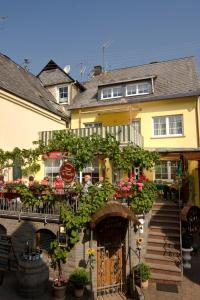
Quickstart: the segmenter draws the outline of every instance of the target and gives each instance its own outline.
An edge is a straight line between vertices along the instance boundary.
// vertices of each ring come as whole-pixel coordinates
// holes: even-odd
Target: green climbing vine
[[[80,198],[79,200],[80,204],[78,209],[75,213],[72,209],[65,205],[61,206],[61,218],[64,225],[66,229],[68,236],[68,244],[69,250],[74,246],[79,239],[81,230],[91,221],[91,217],[99,207],[100,209],[106,202],[113,198],[115,190],[113,185],[106,180],[101,186],[98,185],[90,186],[87,193],[80,192]]]
[[[159,159],[159,156],[157,152],[150,152],[132,144],[130,144],[121,148],[119,143],[112,135],[108,135],[104,138],[97,135],[93,135],[89,137],[82,137],[74,135],[72,133],[64,131],[55,131],[47,146],[41,141],[33,142],[36,145],[34,149],[22,149],[16,148],[12,151],[4,151],[0,148],[0,169],[16,165],[21,166],[24,175],[27,176],[28,174],[35,173],[40,169],[39,161],[42,155],[48,155],[49,152],[54,151],[60,151],[68,154],[73,157],[73,162],[77,171],[82,170],[87,164],[92,162],[97,156],[108,158],[113,162],[117,169],[128,171],[133,166],[139,166],[148,169],[152,167],[155,161]]]
[[[158,153],[145,150],[132,144],[122,147],[120,145],[112,135],[108,135],[104,138],[97,135],[93,135],[89,137],[81,137],[65,131],[58,131],[53,133],[52,137],[49,141],[47,145],[40,141],[34,142],[35,146],[34,149],[22,149],[16,148],[12,151],[4,151],[0,148],[0,169],[11,167],[17,165],[21,167],[24,175],[27,176],[28,174],[35,173],[39,170],[41,157],[45,155],[48,159],[48,153],[54,151],[60,151],[66,156],[73,156],[73,162],[77,171],[82,170],[87,164],[92,162],[97,157],[109,158],[112,162],[116,169],[129,171],[135,166],[147,169],[151,168],[155,161],[159,159]],[[74,212],[66,203],[61,206],[61,218],[66,230],[68,237],[68,245],[66,250],[69,251],[79,239],[81,230],[91,221],[91,217],[97,209],[103,206],[109,199],[113,198],[115,191],[114,186],[106,181],[100,186],[96,185],[92,186],[88,189],[88,193],[83,193],[82,188],[77,185],[77,191],[80,197],[78,209]],[[26,188],[22,188],[18,187],[17,193],[18,192],[22,198],[24,203],[32,204],[37,203],[38,200],[30,190]],[[53,200],[56,196],[50,193],[44,197],[44,202],[48,196],[48,201]]]

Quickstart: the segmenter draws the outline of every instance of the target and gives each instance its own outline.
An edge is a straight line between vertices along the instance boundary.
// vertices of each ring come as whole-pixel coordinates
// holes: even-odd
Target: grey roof
[[[76,80],[75,80],[68,74],[59,66],[52,60],[51,59],[40,72],[37,76],[42,82],[44,86],[48,86],[61,84],[73,82],[78,86],[81,91],[85,90],[84,86],[81,84]]]
[[[41,82],[37,77],[33,75],[17,64],[8,57],[0,53],[0,88],[22,98],[24,100],[42,108],[65,119],[69,118],[68,117],[59,104],[57,104],[55,99],[49,91],[43,86]]]
[[[158,62],[132,67],[117,69],[103,73],[92,78],[89,82],[85,83],[86,90],[78,95],[74,100],[74,104],[69,107],[69,109],[104,106],[107,105],[121,104],[143,102],[150,101],[154,101],[162,99],[178,98],[197,95],[200,95],[200,86],[195,67],[195,62],[194,57],[187,57],[173,60]],[[154,93],[148,95],[132,96],[106,100],[98,100],[98,87],[131,81],[141,80],[147,78],[151,78],[154,77]]]

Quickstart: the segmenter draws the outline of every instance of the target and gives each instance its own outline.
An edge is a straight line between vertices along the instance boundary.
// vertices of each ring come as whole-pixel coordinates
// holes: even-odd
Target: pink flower
[[[138,187],[142,187],[141,188],[145,185],[141,182],[137,182]]]
[[[142,187],[138,187],[138,189],[141,193],[143,188]]]

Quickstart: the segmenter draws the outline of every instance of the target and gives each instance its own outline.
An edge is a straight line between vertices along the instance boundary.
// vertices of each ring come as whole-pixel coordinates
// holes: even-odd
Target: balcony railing
[[[14,218],[19,220],[19,221],[23,219],[39,221],[43,221],[47,223],[51,222],[52,223],[58,223],[60,220],[60,212],[61,204],[67,205],[71,210],[75,212],[78,208],[79,204],[79,200],[77,196],[69,197],[67,193],[59,196],[61,201],[49,202],[51,201],[41,202],[40,204],[32,205],[25,204],[21,202],[19,197],[11,199],[4,197],[4,193],[0,195],[0,217],[7,218]]]
[[[121,125],[119,126],[110,126],[96,127],[88,128],[70,129],[66,129],[63,131],[70,132],[75,135],[83,137],[87,137],[92,135],[95,134],[100,136],[105,139],[107,133],[113,135],[120,144],[125,144],[132,143],[138,146],[142,147],[143,145],[143,138],[141,134],[135,129],[133,125]],[[56,131],[44,131],[39,133],[39,138],[47,145],[49,140],[52,139],[53,135]]]

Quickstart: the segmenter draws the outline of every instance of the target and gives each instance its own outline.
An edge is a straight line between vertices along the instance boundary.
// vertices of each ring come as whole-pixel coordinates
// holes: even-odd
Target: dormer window
[[[122,87],[120,86],[115,86],[113,87],[103,88],[101,91],[101,99],[107,99],[121,97],[122,95]]]
[[[126,87],[126,96],[142,95],[149,94],[152,92],[152,86],[151,82],[145,81],[147,82],[141,82],[129,84]]]
[[[58,90],[58,99],[59,103],[68,103],[68,86],[61,86],[63,87],[59,87]]]

